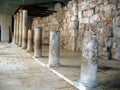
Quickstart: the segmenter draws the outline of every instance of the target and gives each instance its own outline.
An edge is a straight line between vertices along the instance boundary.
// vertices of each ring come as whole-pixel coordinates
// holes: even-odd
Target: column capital
[[[22,10],[23,13],[28,13],[28,10]]]

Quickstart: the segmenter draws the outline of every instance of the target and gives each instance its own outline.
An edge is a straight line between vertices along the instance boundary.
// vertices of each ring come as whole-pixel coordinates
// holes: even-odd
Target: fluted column
[[[33,30],[29,29],[28,32],[28,39],[27,48],[27,52],[32,52],[33,50]]]
[[[50,40],[49,53],[49,60],[48,65],[51,66],[59,66],[60,65],[59,62],[60,48],[60,32],[55,30],[54,31],[50,31]]]
[[[36,57],[37,58],[42,56],[42,28],[40,27],[36,28],[34,30],[34,57]]]
[[[80,81],[79,84],[80,90],[93,90],[93,88],[98,86],[99,84],[97,80],[97,76],[98,64],[98,41],[96,37],[97,36],[91,35],[93,36],[84,39],[83,42],[82,58],[81,67],[80,77]]]
[[[15,45],[16,41],[16,30],[17,32],[16,28],[17,22],[16,24],[17,19],[17,15],[14,15],[14,33],[13,42]]]
[[[19,18],[19,39],[18,46],[21,47],[22,43],[22,10],[19,10],[19,15],[20,13]]]
[[[18,45],[19,39],[19,12],[17,12],[17,16],[16,29],[16,45]]]
[[[28,11],[26,10],[22,10],[23,12],[23,17],[22,21],[23,19],[22,30],[23,30],[22,33],[22,49],[26,49],[27,47],[27,23],[28,15]]]

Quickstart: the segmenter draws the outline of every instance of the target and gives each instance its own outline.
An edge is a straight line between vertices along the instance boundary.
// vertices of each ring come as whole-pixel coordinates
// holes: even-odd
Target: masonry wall
[[[9,34],[10,30],[9,32],[9,27],[11,27],[11,22],[12,18],[11,15],[0,15],[0,19],[1,31],[1,41],[4,41],[8,42],[9,40]]]
[[[63,7],[62,8],[60,4],[56,4],[54,9],[59,12],[44,18],[37,17],[33,19],[32,29],[33,28],[39,26],[43,27],[43,41],[47,43],[49,43],[49,31],[52,30],[59,30],[61,34],[61,47],[72,51],[80,52],[82,51],[83,39],[89,35],[93,34],[97,36],[99,41],[99,55],[108,59],[114,58],[119,59],[120,53],[120,34],[119,36],[120,30],[120,0],[72,0],[66,5],[68,6]]]

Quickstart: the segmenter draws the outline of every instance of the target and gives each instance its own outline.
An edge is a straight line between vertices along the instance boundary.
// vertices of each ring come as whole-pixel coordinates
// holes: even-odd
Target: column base
[[[39,58],[43,56],[41,55],[34,55],[35,58]]]
[[[32,50],[27,50],[27,53],[32,53],[34,51]]]
[[[22,47],[22,49],[28,49],[26,47]]]
[[[58,67],[62,65],[59,63],[57,64],[48,64],[49,67]]]
[[[79,82],[75,82],[76,87],[80,89],[78,90],[103,90],[102,86],[97,80],[95,83],[91,84],[87,84],[77,81]]]
[[[21,45],[18,45],[18,47],[21,47]]]

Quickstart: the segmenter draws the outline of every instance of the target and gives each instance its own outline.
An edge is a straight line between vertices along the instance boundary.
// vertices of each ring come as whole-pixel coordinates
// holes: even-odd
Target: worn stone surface
[[[16,28],[17,30],[16,24],[17,26],[17,15],[14,15],[14,33],[13,42],[15,45],[16,41],[16,33],[17,35],[16,30],[17,32]]]
[[[19,10],[19,15],[20,13],[19,18],[19,39],[18,46],[21,47],[22,45],[22,26],[23,16],[22,18],[23,15],[22,10]]]
[[[33,40],[33,30],[29,29],[28,32],[28,39],[27,48],[27,52],[32,52],[33,50],[33,45],[34,47]]]
[[[100,52],[99,55],[101,56],[104,51],[102,51],[102,48],[104,48],[103,44],[105,44],[105,49],[111,42],[111,47],[109,51],[107,52],[111,53],[112,45],[115,41],[118,47],[120,44],[118,44],[116,39],[117,35],[115,32],[113,36],[106,36],[103,34],[112,33],[112,34],[114,33],[110,31],[112,27],[112,31],[116,31],[116,29],[120,27],[120,11],[119,4],[120,4],[119,0],[86,0],[88,1],[82,0],[72,0],[68,2],[68,3],[65,7],[61,7],[61,5],[60,4],[56,4],[54,10],[58,12],[45,18],[40,18],[38,17],[34,18],[33,23],[33,27],[40,26],[42,26],[44,29],[43,33],[44,32],[45,32],[43,42],[45,41],[45,42],[49,43],[49,36],[50,30],[55,30],[55,29],[60,31],[60,36],[61,40],[60,41],[61,47],[72,51],[81,52],[82,50],[81,45],[83,41],[83,37],[82,37],[85,30],[85,26],[88,24],[91,24],[92,29],[94,30],[96,35],[98,38]],[[110,58],[113,59],[114,55]],[[105,37],[106,39],[106,40],[104,39]],[[117,52],[116,49],[115,52]],[[110,32],[105,32],[108,31]],[[41,22],[42,20],[42,24]],[[110,59],[109,57],[108,59]]]
[[[57,76],[46,68],[42,66],[37,62],[30,56],[24,51],[23,50],[19,48],[14,45],[13,45],[6,43],[0,43],[0,76],[0,90],[78,90],[72,86],[59,77]]]
[[[28,15],[28,11],[26,10],[22,10],[23,16],[22,31],[23,29],[22,34],[22,49],[26,49],[27,47],[27,30],[28,32],[27,23]]]
[[[34,30],[34,57],[38,57],[37,58],[42,56],[42,28],[40,27],[36,28]]]
[[[61,32],[57,31],[54,30],[50,32],[50,40],[49,53],[49,60],[48,65],[51,66],[59,66],[60,64],[59,65],[60,53],[60,33]]]
[[[17,19],[16,32],[16,45],[18,45],[19,37],[19,13],[15,14],[17,15]]]
[[[96,36],[91,34],[93,33],[89,30],[90,31],[86,31],[84,37],[83,41],[82,58],[81,67],[80,82],[80,88],[82,83],[84,86],[93,87],[97,86],[98,85],[97,78],[97,74],[98,60],[98,41]]]

